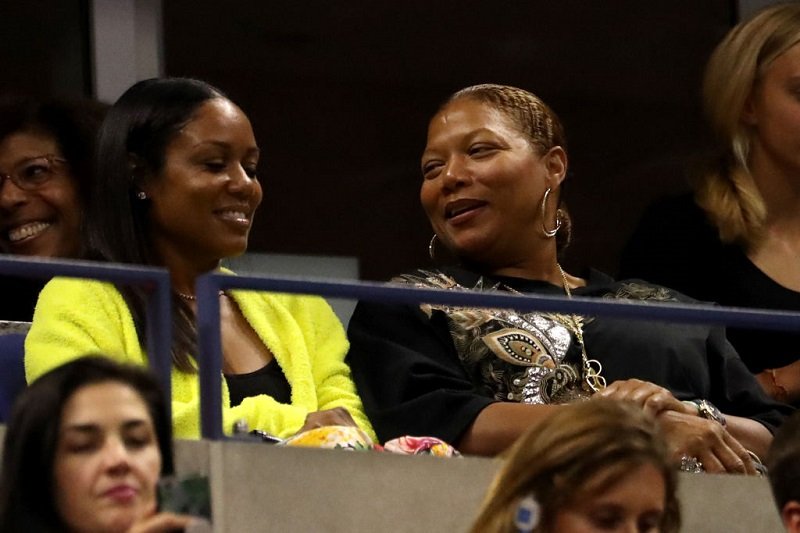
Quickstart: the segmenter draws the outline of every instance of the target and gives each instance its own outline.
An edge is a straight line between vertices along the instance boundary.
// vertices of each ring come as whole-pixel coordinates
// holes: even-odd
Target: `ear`
[[[560,146],[553,146],[543,157],[548,175],[548,182],[552,189],[557,188],[566,177],[568,161],[566,151]]]
[[[148,193],[145,189],[148,174],[147,170],[147,166],[144,160],[137,154],[130,152],[128,154],[128,165],[133,185],[143,192]]]
[[[800,502],[792,500],[786,503],[781,512],[782,519],[787,532],[792,533],[800,533]]]
[[[756,126],[758,122],[757,117],[755,101],[757,88],[753,88],[747,97],[744,103],[740,117],[740,120],[745,124],[749,126]]]

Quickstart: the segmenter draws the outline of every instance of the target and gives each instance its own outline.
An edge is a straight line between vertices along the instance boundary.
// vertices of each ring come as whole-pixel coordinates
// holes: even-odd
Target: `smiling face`
[[[241,110],[227,99],[217,98],[207,101],[199,107],[193,117],[178,133],[166,148],[163,168],[156,175],[146,178],[141,187],[150,201],[150,229],[152,242],[166,264],[193,262],[202,270],[214,268],[222,258],[239,255],[245,251],[255,211],[262,199],[262,189],[256,178],[256,169],[259,153],[250,122]]]
[[[568,533],[632,532],[643,533],[654,533],[660,531],[660,525],[666,509],[666,487],[663,474],[652,464],[643,464],[606,489],[585,497],[579,497],[556,513],[553,531]],[[587,485],[594,484],[591,478]],[[596,476],[603,476],[602,472]]]
[[[156,508],[156,487],[161,468],[161,457],[153,422],[145,403],[134,389],[121,383],[110,381],[85,386],[74,393],[63,407],[54,463],[54,481],[56,506],[60,516],[70,530],[78,532],[125,531],[136,521],[153,513]]]
[[[0,250],[13,254],[50,257],[75,257],[80,249],[80,233],[81,208],[75,181],[64,164],[55,164],[51,179],[32,190],[22,190],[9,179],[4,179],[0,187]],[[5,137],[0,144],[0,173],[22,172],[30,174],[42,171],[41,165],[36,165],[43,155],[62,157],[60,148],[54,138],[48,134],[32,131],[21,131]]]
[[[566,172],[566,155],[559,146],[544,153],[534,147],[509,117],[489,104],[469,98],[460,98],[446,105],[430,122],[427,143],[421,162],[423,178],[420,194],[421,202],[435,232],[447,247],[463,259],[486,267],[495,272],[524,263],[546,246],[555,255],[555,243],[542,235],[541,203],[546,188],[557,189]],[[544,225],[551,229],[555,224],[555,193]]]
[[[797,177],[800,172],[800,44],[796,44],[779,56],[768,66],[747,102],[743,114],[743,121],[754,129],[751,156],[751,169],[756,177],[764,173],[774,174],[776,172],[789,177],[799,184]]]

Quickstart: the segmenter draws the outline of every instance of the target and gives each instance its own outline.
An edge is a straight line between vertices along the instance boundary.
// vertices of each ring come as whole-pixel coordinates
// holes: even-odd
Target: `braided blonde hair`
[[[695,198],[719,232],[722,242],[733,242],[746,246],[751,245],[761,237],[766,216],[766,207],[748,166],[753,130],[742,122],[742,113],[749,97],[767,69],[775,59],[800,41],[800,3],[791,2],[772,6],[759,12],[753,17],[732,29],[714,51],[706,68],[703,86],[704,107],[709,121],[721,145],[721,157],[711,169],[702,174],[695,184]]]

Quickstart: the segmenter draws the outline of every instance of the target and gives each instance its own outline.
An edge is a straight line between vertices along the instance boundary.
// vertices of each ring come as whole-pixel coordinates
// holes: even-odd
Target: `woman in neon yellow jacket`
[[[255,210],[262,200],[262,190],[256,174],[259,152],[248,117],[217,89],[201,81],[182,78],[150,79],[135,84],[113,105],[101,129],[98,145],[98,166],[85,224],[90,258],[121,263],[163,266],[169,269],[173,290],[172,400],[175,435],[183,438],[199,436],[199,382],[194,356],[197,352],[194,286],[197,276],[219,268],[221,260],[245,252]],[[303,429],[324,425],[357,425],[373,435],[344,360],[348,345],[342,325],[322,298],[236,290],[220,294],[222,348],[224,427],[229,432],[234,422],[243,420],[251,427],[285,438]],[[55,278],[42,291],[26,343],[26,371],[29,382],[54,367],[88,353],[104,353],[126,362],[146,364],[143,290],[94,281]]]

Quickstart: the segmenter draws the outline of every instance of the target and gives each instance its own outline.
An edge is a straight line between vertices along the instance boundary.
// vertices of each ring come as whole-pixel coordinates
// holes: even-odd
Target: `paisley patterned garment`
[[[437,305],[401,304],[364,301],[358,303],[349,324],[348,334],[351,344],[347,359],[367,413],[380,439],[385,441],[405,435],[431,435],[448,442],[458,442],[483,410],[496,401],[538,403],[569,400],[568,395],[550,395],[547,376],[553,375],[551,382],[559,382],[559,375],[582,368],[581,346],[570,323],[574,316],[498,309],[478,309]],[[773,430],[784,420],[789,408],[770,401],[725,338],[724,328],[700,323],[672,323],[659,320],[636,320],[598,315],[581,319],[587,359],[602,362],[602,376],[609,383],[633,378],[654,383],[670,390],[679,400],[707,399],[728,415],[748,417]],[[543,281],[501,276],[484,276],[458,267],[412,271],[398,280],[404,284],[458,291],[508,291],[525,294],[564,295],[563,288]],[[693,303],[691,299],[673,291],[639,280],[616,281],[601,272],[590,270],[585,274],[586,286],[573,290],[574,296],[636,301]],[[582,385],[566,390],[583,395]]]
[[[429,317],[438,310],[446,315],[451,336],[462,363],[475,382],[482,384],[487,394],[498,400],[532,404],[565,403],[588,397],[592,390],[582,382],[580,348],[574,340],[571,328],[575,327],[572,317],[554,313],[518,312],[512,309],[469,308],[440,305],[421,304],[420,308]],[[481,277],[473,287],[462,286],[453,278],[441,272],[419,271],[414,274],[406,274],[393,280],[418,287],[470,291],[515,291],[499,283],[485,286]]]

